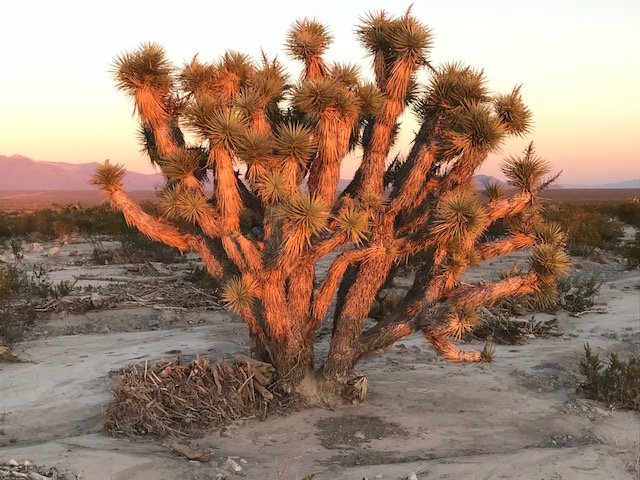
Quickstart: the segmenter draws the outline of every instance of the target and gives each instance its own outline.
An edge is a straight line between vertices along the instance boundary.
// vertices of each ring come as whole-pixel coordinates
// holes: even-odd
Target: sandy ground
[[[597,353],[639,354],[640,345],[640,272],[580,260],[583,272],[599,270],[607,275],[598,301],[607,305],[607,313],[581,316],[535,314],[535,320],[558,318],[562,336],[542,339],[532,338],[524,345],[496,347],[496,360],[492,366],[452,365],[439,360],[424,340],[416,336],[398,342],[393,351],[366,359],[358,369],[369,376],[369,393],[365,404],[330,410],[317,409],[301,411],[285,417],[234,424],[223,431],[191,442],[192,446],[211,449],[214,457],[210,463],[189,462],[162,445],[160,439],[115,439],[101,432],[101,411],[118,379],[113,372],[126,365],[168,357],[176,353],[210,355],[214,358],[247,352],[247,328],[227,312],[204,308],[188,309],[159,305],[144,291],[149,302],[128,302],[121,308],[100,308],[78,313],[64,311],[52,312],[48,321],[38,325],[30,340],[18,344],[13,350],[25,363],[0,365],[0,462],[15,459],[66,469],[87,480],[200,479],[234,478],[299,480],[313,473],[316,479],[565,479],[632,479],[640,453],[640,416],[633,412],[613,410],[580,397],[575,391],[580,379],[578,364],[586,341]],[[25,263],[44,261],[53,281],[84,276],[74,295],[110,297],[114,292],[111,278],[136,277],[129,266],[97,267],[78,261],[87,246],[63,245],[59,257],[45,257],[49,244],[41,254],[26,254]],[[167,287],[121,282],[118,291],[127,290],[134,299],[141,297],[140,288],[155,288],[167,297]],[[480,273],[494,272],[508,266],[507,261],[485,265]],[[226,461],[232,457],[242,470],[234,473]],[[169,275],[185,267],[166,266]]]

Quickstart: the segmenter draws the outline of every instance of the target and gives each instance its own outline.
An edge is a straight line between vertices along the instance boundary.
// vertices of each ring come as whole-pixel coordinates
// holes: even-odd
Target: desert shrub
[[[102,204],[94,207],[84,208],[73,206],[58,208],[43,209],[34,212],[16,213],[0,213],[0,237],[7,238],[18,236],[23,237],[35,237],[43,239],[53,239],[71,235],[76,232],[83,236],[90,237],[97,235],[119,235],[130,229],[127,225],[121,212],[113,209],[107,204]],[[151,212],[157,212],[158,206],[152,202],[146,202],[143,207]]]
[[[625,224],[631,225],[637,228],[640,228],[640,202],[629,201],[618,204],[604,206],[605,212],[616,217]]]
[[[4,344],[8,346],[13,344],[21,340],[28,329],[33,326],[37,318],[37,313],[32,303],[27,303],[20,305],[11,305],[5,301],[0,301],[0,345]]]
[[[12,223],[9,215],[0,213],[0,241],[7,239],[13,236]]]
[[[606,361],[602,361],[597,354],[593,355],[588,342],[584,347],[585,353],[580,362],[580,371],[587,379],[579,385],[578,390],[589,398],[604,402],[613,407],[640,410],[640,359],[632,356],[626,361],[621,360],[615,353],[609,353]]]
[[[638,268],[640,265],[640,232],[637,232],[635,236],[634,240],[626,243],[622,248],[622,252],[627,262],[627,266],[630,268]]]
[[[593,205],[570,205],[559,204],[548,207],[545,213],[545,218],[560,224],[567,235],[567,247],[572,254],[583,256],[589,256],[597,249],[613,249],[618,245],[623,234],[623,224],[614,218],[605,214]]]
[[[594,274],[588,278],[584,278],[573,276],[558,280],[558,304],[567,311],[574,312],[582,312],[589,309],[594,306],[596,297],[598,296],[602,283]]]
[[[36,265],[30,273],[25,272],[15,265],[0,264],[0,344],[10,345],[22,339],[24,335],[37,319],[37,308],[42,301],[67,295],[72,291],[72,285],[68,282],[64,281],[54,285],[49,279],[42,265]]]
[[[70,284],[65,284],[59,291],[59,286],[54,286],[43,277],[40,270],[36,269],[32,275],[27,274],[14,265],[0,264],[0,344],[10,345],[20,340],[24,334],[34,323],[37,317],[36,307],[39,299],[58,295],[60,292],[70,290]]]
[[[77,230],[76,226],[70,221],[66,219],[61,219],[53,222],[52,229],[57,239],[61,241],[67,241]]]
[[[24,256],[22,246],[22,241],[18,238],[12,237],[9,242],[9,246],[13,255],[17,262],[23,258],[24,258]]]

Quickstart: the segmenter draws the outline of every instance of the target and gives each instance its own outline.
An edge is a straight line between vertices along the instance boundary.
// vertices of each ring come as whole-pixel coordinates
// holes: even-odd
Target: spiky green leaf
[[[481,234],[486,225],[486,213],[482,207],[470,192],[463,189],[458,189],[444,195],[439,204],[437,210],[437,219],[435,224],[434,233],[439,236],[446,242],[452,241],[457,242],[463,242],[470,238],[474,238]]]
[[[520,94],[520,86],[516,86],[510,94],[499,94],[494,99],[495,110],[502,123],[503,123],[508,134],[522,137],[526,135],[530,132],[532,115],[531,111],[524,103]]]
[[[300,124],[295,123],[286,123],[278,126],[275,131],[273,146],[277,156],[287,161],[293,161],[306,166],[317,147],[312,130]]]
[[[506,186],[501,182],[494,181],[490,180],[484,186],[484,192],[488,199],[492,201],[498,200],[506,197],[507,193]]]
[[[488,105],[475,102],[472,102],[457,110],[451,117],[449,123],[450,130],[445,133],[448,145],[445,149],[448,157],[452,158],[460,156],[475,158],[480,158],[499,148],[504,140],[504,127],[498,118],[493,114],[492,110]]]
[[[122,181],[126,171],[124,166],[119,164],[111,164],[109,160],[105,160],[103,164],[99,165],[90,180],[91,184],[103,190],[108,190],[112,188],[118,188],[122,187]]]
[[[524,156],[510,156],[501,167],[502,171],[508,179],[508,183],[523,191],[534,191],[550,171],[550,164],[536,155],[532,143],[525,149]]]
[[[358,245],[366,240],[369,227],[369,222],[367,214],[352,207],[348,207],[340,210],[337,216],[337,227],[348,239],[350,241]]]
[[[214,111],[201,125],[198,125],[201,135],[208,139],[212,147],[230,151],[235,151],[240,147],[245,136],[247,125],[246,121],[241,112],[234,108],[224,108],[226,109]]]
[[[200,166],[201,152],[195,150],[191,150],[183,148],[179,148],[174,150],[169,156],[161,161],[161,167],[163,172],[169,179],[176,180],[183,180],[188,177],[195,177],[196,171]]]
[[[327,48],[332,42],[333,38],[329,31],[327,26],[316,20],[305,19],[300,20],[296,20],[287,34],[285,45],[287,52],[293,59],[305,61],[311,57],[323,55]]]
[[[544,277],[556,277],[565,276],[570,269],[571,264],[570,259],[566,253],[557,245],[545,243],[541,243],[534,246],[531,257],[529,261],[531,269],[535,272]]]
[[[288,197],[285,180],[281,174],[277,171],[273,170],[266,172],[258,178],[256,186],[257,192],[266,204],[275,204],[283,202]]]
[[[172,77],[173,67],[167,58],[163,47],[153,42],[144,42],[135,50],[123,53],[115,58],[111,68],[116,81],[116,88],[131,94],[142,88],[146,88],[159,91],[163,93],[168,93],[173,83]]]
[[[201,191],[193,189],[186,189],[181,191],[176,203],[176,207],[178,212],[178,216],[186,220],[191,223],[196,223],[206,212],[209,208],[208,201]]]
[[[256,295],[255,290],[255,286],[241,278],[237,277],[228,281],[222,289],[221,298],[225,307],[237,314],[251,307],[251,305]]]

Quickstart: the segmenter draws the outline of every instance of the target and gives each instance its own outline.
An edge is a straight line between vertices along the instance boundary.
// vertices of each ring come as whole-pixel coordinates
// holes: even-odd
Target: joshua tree
[[[453,343],[477,321],[476,309],[508,296],[534,294],[543,302],[555,297],[555,278],[568,268],[561,231],[540,221],[536,194],[555,179],[530,145],[521,157],[509,157],[502,168],[512,188],[490,183],[481,194],[472,186],[473,173],[507,137],[527,135],[531,115],[517,87],[507,94],[490,94],[483,72],[456,62],[435,67],[428,62],[433,33],[408,12],[398,18],[381,11],[365,15],[355,33],[372,58],[374,83],[363,82],[358,66],[326,62],[323,56],[332,39],[327,27],[315,20],[297,20],[286,36],[287,55],[304,63],[299,81],[288,80],[281,63],[264,55],[258,61],[229,50],[217,62],[205,63],[195,57],[178,70],[171,65],[159,45],[148,42],[114,60],[114,73],[118,88],[132,97],[141,126],[140,137],[151,161],[161,169],[167,180],[162,193],[163,218],[147,215],[122,192],[123,167],[104,162],[92,181],[104,191],[129,222],[151,238],[177,248],[199,254],[209,274],[224,281],[223,300],[249,327],[254,354],[273,363],[288,388],[305,396],[309,402],[331,402],[346,394],[357,361],[408,335],[420,331],[442,357],[453,362],[486,361],[486,351],[462,351]],[[532,249],[529,265],[496,282],[463,283],[463,272],[483,260],[524,249]],[[416,266],[414,283],[393,311],[367,329],[365,321],[378,294],[391,283],[398,267],[409,259]],[[405,158],[388,159],[402,121],[408,121],[412,111],[419,128]],[[334,322],[328,354],[315,366],[314,339],[322,321]],[[362,155],[354,180],[340,193],[340,165],[347,155]],[[482,234],[496,221],[504,222],[509,232],[498,240],[488,242]],[[315,279],[315,262],[333,252],[337,253],[323,279]],[[201,142],[196,146],[185,141],[184,129]],[[332,318],[325,320],[336,297]]]

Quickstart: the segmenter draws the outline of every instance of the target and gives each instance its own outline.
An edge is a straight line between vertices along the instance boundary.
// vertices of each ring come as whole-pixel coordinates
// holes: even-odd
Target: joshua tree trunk
[[[456,63],[434,67],[429,64],[432,33],[408,12],[397,18],[382,12],[366,15],[355,32],[372,57],[375,84],[363,83],[357,66],[325,63],[323,55],[331,40],[325,25],[307,19],[295,22],[287,37],[288,54],[305,65],[299,82],[289,80],[280,64],[264,55],[260,63],[231,50],[215,63],[201,63],[196,57],[179,69],[173,68],[158,45],[146,44],[117,58],[113,66],[118,88],[131,95],[142,126],[142,137],[151,161],[161,169],[167,180],[161,195],[163,217],[148,216],[122,192],[123,168],[106,162],[96,173],[93,180],[122,212],[128,222],[156,241],[199,254],[209,274],[224,281],[223,302],[248,325],[254,355],[275,365],[284,390],[299,393],[309,404],[332,403],[364,394],[367,382],[353,374],[357,361],[419,331],[445,359],[456,362],[481,361],[488,358],[482,351],[460,351],[453,342],[476,323],[478,308],[508,296],[533,294],[544,303],[554,296],[555,279],[568,268],[561,231],[539,219],[536,194],[556,178],[542,178],[550,171],[547,163],[536,157],[531,143],[522,157],[510,157],[502,168],[511,189],[491,183],[481,193],[474,188],[473,175],[480,165],[509,135],[526,136],[531,116],[520,95],[520,86],[506,94],[490,95],[482,72]],[[462,274],[484,260],[526,248],[532,252],[529,267],[497,282],[463,283]],[[391,283],[397,270],[408,261],[415,267],[414,283],[403,298],[371,328],[364,328],[373,303]],[[419,125],[408,156],[386,164],[397,135],[402,113],[411,109]],[[327,321],[334,298],[333,329],[326,358],[316,360],[315,343],[319,326]],[[342,160],[355,149],[362,160],[351,184],[342,193],[338,190]],[[497,241],[487,242],[482,235],[496,221],[504,221],[509,230]],[[337,252],[325,277],[316,279],[315,262],[331,252]],[[201,144],[187,145],[180,126],[196,132]],[[426,85],[417,84],[421,72],[428,76]]]

